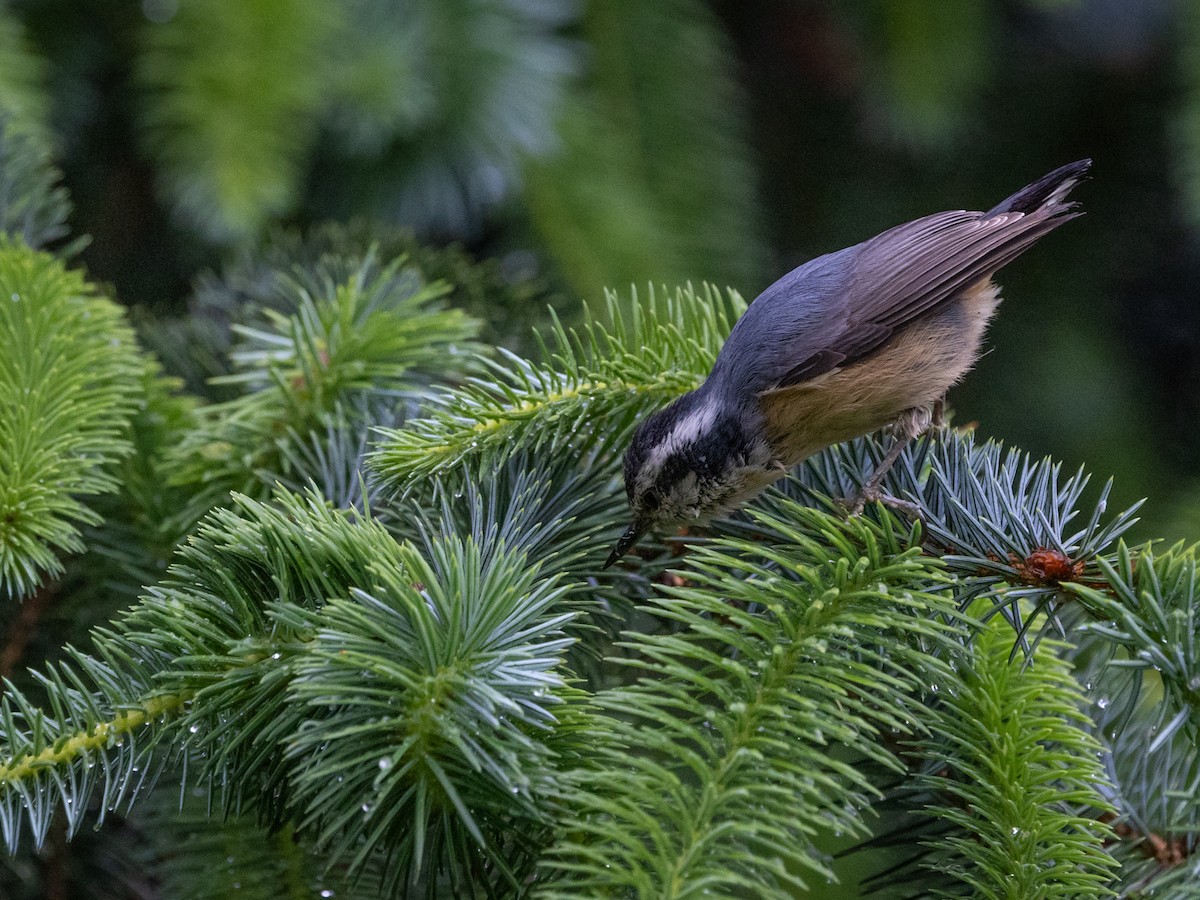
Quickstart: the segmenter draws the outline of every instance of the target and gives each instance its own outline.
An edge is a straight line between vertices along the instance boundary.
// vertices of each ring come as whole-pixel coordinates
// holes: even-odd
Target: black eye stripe
[[[664,460],[655,482],[655,486],[660,492],[664,493],[694,470],[694,466],[690,458],[691,454],[678,453]]]
[[[640,424],[625,455],[624,464],[625,483],[630,502],[648,508],[657,508],[678,489],[680,482],[692,475],[708,489],[732,468],[745,464],[750,452],[750,445],[741,422],[737,416],[721,414],[688,443],[678,447],[661,461],[651,483],[636,497],[639,480],[646,477],[645,468],[661,449],[666,441],[677,439],[675,433],[681,418],[691,412],[700,400],[697,394],[690,394]]]

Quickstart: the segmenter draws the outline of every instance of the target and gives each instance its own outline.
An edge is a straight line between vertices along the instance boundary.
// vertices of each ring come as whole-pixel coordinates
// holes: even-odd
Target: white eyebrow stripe
[[[719,405],[706,397],[703,404],[679,420],[663,440],[651,450],[638,480],[643,488],[649,487],[656,479],[665,461],[688,445],[696,442],[713,427],[718,415]]]
[[[717,405],[707,398],[704,404],[690,413],[678,422],[664,443],[666,445],[682,446],[694,442],[701,436],[710,430],[717,417]]]

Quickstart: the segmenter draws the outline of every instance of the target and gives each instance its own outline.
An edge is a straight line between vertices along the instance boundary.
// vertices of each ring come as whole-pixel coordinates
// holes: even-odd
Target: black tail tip
[[[1068,178],[1079,178],[1088,173],[1093,164],[1092,158],[1084,158],[1064,165],[1056,169],[1043,178],[1046,179],[1052,179],[1065,180]]]
[[[1051,204],[1062,204],[1068,194],[1078,183],[1084,179],[1091,168],[1093,162],[1091,158],[1086,158],[1061,166],[1007,198],[987,213],[984,217],[1009,212],[1016,212],[1028,214]]]

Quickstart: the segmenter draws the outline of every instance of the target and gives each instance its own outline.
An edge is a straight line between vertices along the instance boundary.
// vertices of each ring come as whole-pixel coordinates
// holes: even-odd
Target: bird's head
[[[650,530],[704,523],[712,517],[744,502],[783,473],[773,460],[760,428],[725,402],[696,390],[641,422],[624,457],[624,477],[633,520],[606,561],[606,568],[630,550]]]

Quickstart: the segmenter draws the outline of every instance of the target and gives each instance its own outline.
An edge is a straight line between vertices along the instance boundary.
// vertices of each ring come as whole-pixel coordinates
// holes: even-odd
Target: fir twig
[[[926,590],[942,583],[936,564],[922,558],[895,521],[843,523],[793,504],[784,519],[759,515],[758,525],[775,538],[770,546],[726,539],[695,550],[687,586],[666,588],[647,610],[681,626],[677,632],[627,636],[638,657],[629,663],[648,673],[637,685],[598,694],[597,702],[610,718],[597,721],[591,765],[571,775],[564,784],[559,841],[546,859],[546,879],[537,896],[563,897],[625,895],[681,897],[708,892],[787,898],[811,879],[833,878],[828,862],[810,841],[822,829],[862,831],[858,814],[875,790],[863,775],[829,747],[835,743],[889,767],[898,764],[878,742],[879,732],[919,727],[926,711],[913,697],[919,686],[945,674],[941,662],[919,644],[946,647],[958,636],[947,596]]]
[[[426,284],[401,258],[382,266],[372,252],[359,259],[329,258],[312,271],[298,270],[293,278],[279,280],[274,306],[246,309],[235,329],[242,339],[232,354],[239,370],[219,380],[245,391],[233,400],[200,408],[198,427],[184,437],[174,458],[173,481],[201,488],[193,499],[194,519],[235,491],[263,497],[273,482],[294,478],[289,465],[296,455],[294,443],[306,444],[319,431],[352,425],[355,414],[378,416],[384,404],[397,408],[398,416],[424,398],[432,381],[457,379],[479,368],[473,337],[478,324],[457,310],[444,309],[439,301],[446,287]]]
[[[958,897],[968,890],[972,896],[996,898],[1107,896],[1114,893],[1107,886],[1117,865],[1102,846],[1111,833],[1096,817],[1109,808],[1103,795],[1098,743],[1090,736],[1088,719],[1081,711],[1082,693],[1052,641],[1041,642],[1030,660],[1012,658],[1013,631],[1004,620],[993,619],[964,651],[952,677],[939,684],[941,701],[926,720],[931,733],[919,746],[931,771],[916,781],[933,795],[925,813],[948,821],[954,828],[926,844],[934,851],[920,865],[955,880],[955,887],[937,896]]]
[[[923,547],[944,560],[948,571],[958,577],[957,597],[964,610],[980,597],[992,598],[993,609],[1012,622],[1021,645],[1039,622],[1051,620],[1067,596],[1062,585],[1104,578],[1106,553],[1137,520],[1135,514],[1141,504],[1107,516],[1108,484],[1082,523],[1079,502],[1089,477],[1082,469],[1064,479],[1060,464],[1048,458],[1037,460],[992,440],[979,444],[972,433],[947,429],[928,435],[906,447],[884,481],[883,492],[912,501],[920,510]],[[835,499],[856,496],[886,450],[888,437],[879,433],[836,445],[804,461],[784,483],[757,502],[763,509],[772,509],[777,498],[792,496],[834,511]],[[726,525],[737,533],[748,533],[744,520],[734,520]]]
[[[117,489],[111,464],[131,452],[126,430],[139,398],[141,363],[119,306],[94,294],[78,272],[67,270],[58,259],[0,235],[0,347],[0,363],[0,593],[17,598],[32,590],[45,574],[61,574],[60,554],[83,550],[78,525],[97,523],[99,515],[81,499]]]
[[[385,483],[400,486],[474,460],[498,461],[515,446],[552,456],[572,446],[592,447],[597,440],[618,447],[631,431],[638,415],[698,386],[710,368],[733,321],[745,306],[734,291],[723,297],[708,285],[698,292],[689,287],[672,292],[651,290],[627,318],[614,294],[607,295],[608,326],[589,314],[579,332],[555,323],[539,364],[506,354],[503,362],[490,365],[495,380],[475,378],[443,399],[437,412],[412,422],[403,430],[381,429],[382,441],[371,462]]]

